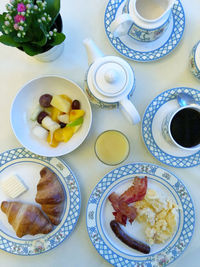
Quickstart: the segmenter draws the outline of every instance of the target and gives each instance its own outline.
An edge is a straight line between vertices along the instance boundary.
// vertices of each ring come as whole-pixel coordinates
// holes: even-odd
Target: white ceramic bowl
[[[22,87],[17,94],[13,102],[11,110],[11,124],[15,135],[21,144],[26,148],[32,152],[39,155],[44,156],[51,157],[60,156],[71,152],[81,145],[81,144],[85,139],[90,129],[92,120],[92,113],[90,104],[87,97],[83,91],[78,85],[71,81],[63,77],[54,76],[45,76],[34,79],[29,82]],[[44,140],[40,140],[40,139],[33,135],[32,130],[35,124],[30,120],[31,111],[39,102],[39,97],[44,93],[55,94],[66,94],[74,100],[75,99],[79,100],[81,104],[81,108],[85,111],[84,121],[81,127],[73,136],[70,140],[66,143],[61,142],[56,148],[50,147],[48,143]]]

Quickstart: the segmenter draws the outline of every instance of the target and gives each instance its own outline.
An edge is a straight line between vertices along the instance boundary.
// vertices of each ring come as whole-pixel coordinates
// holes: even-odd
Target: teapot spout
[[[96,45],[93,41],[93,40],[89,38],[85,38],[87,39],[84,39],[83,43],[86,49],[87,54],[88,58],[88,64],[90,65],[97,59],[104,56],[103,54]]]

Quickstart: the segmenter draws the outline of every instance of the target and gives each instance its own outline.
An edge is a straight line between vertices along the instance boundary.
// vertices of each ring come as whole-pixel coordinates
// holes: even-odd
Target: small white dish
[[[168,113],[172,112],[180,107],[176,99],[177,95],[184,92],[185,93],[192,95],[196,102],[200,102],[200,93],[198,90],[186,87],[181,87],[179,88],[175,88],[165,91],[156,97],[147,107],[143,117],[142,126],[142,134],[144,142],[147,148],[152,155],[158,160],[163,163],[173,167],[182,168],[192,167],[200,164],[200,150],[194,151],[184,150],[173,145],[166,141],[162,133],[162,122]]]
[[[86,214],[86,221],[88,233],[91,240],[98,253],[106,260],[114,266],[122,267],[123,266],[141,266],[145,267],[166,266],[176,260],[185,250],[191,241],[195,224],[195,211],[191,197],[187,189],[180,179],[175,176],[174,174],[159,166],[152,164],[139,162],[118,167],[107,174],[101,179],[92,192],[88,202]],[[149,254],[143,254],[129,247],[119,240],[112,231],[110,227],[110,221],[114,219],[112,206],[107,197],[113,192],[120,194],[130,187],[135,176],[140,177],[148,176],[148,188],[151,188],[157,191],[159,195],[171,200],[177,204],[179,208],[177,216],[177,228],[171,238],[163,244],[155,244],[151,246],[151,250]],[[144,231],[141,226],[136,220],[131,225],[128,221],[126,227],[121,226],[127,234],[145,243]]]
[[[63,77],[55,76],[45,76],[31,80],[20,89],[14,100],[12,105],[10,119],[11,117],[11,124],[15,135],[19,141],[23,146],[29,150],[34,153],[42,156],[53,157],[60,156],[71,152],[81,145],[87,136],[91,126],[92,120],[92,113],[90,104],[87,97],[82,89],[76,84],[70,80]],[[32,134],[32,129],[34,126],[33,122],[30,119],[31,114],[31,110],[39,103],[39,97],[44,93],[55,94],[65,94],[74,100],[76,99],[80,101],[81,107],[85,112],[84,121],[80,129],[73,136],[67,143],[60,143],[56,148],[50,147],[48,143],[44,140],[41,140]]]
[[[109,0],[108,4],[106,8],[104,20],[105,31],[109,40],[114,47],[119,53],[127,58],[135,61],[144,62],[148,62],[152,61],[157,60],[169,54],[179,43],[182,37],[184,31],[185,25],[185,16],[183,7],[180,0],[176,0],[173,6],[172,11],[172,18],[168,27],[161,37],[154,41],[150,42],[142,42],[135,40],[126,34],[125,36],[114,38],[113,34],[111,33],[110,26],[113,21],[118,14],[121,14],[124,6],[125,2],[124,0],[120,0],[112,1],[114,0]]]
[[[71,170],[65,162],[58,158],[44,157],[39,157],[24,148],[17,148],[6,151],[0,155],[0,185],[2,180],[5,177],[16,174],[26,183],[28,190],[17,198],[13,199],[8,197],[4,192],[0,186],[0,203],[3,201],[19,201],[33,204],[39,207],[41,206],[35,201],[37,190],[37,184],[40,178],[40,171],[44,166],[48,168],[56,174],[63,188],[65,196],[65,203],[61,221],[49,234],[38,234],[34,236],[26,235],[21,238],[17,237],[12,227],[8,222],[7,216],[0,210],[0,249],[12,254],[27,256],[40,254],[51,250],[59,245],[71,234],[75,227],[79,217],[81,204],[81,198],[79,186],[75,176]]]

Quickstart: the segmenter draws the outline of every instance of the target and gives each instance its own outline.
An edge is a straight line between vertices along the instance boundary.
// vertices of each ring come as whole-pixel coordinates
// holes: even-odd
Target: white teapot
[[[135,78],[134,73],[130,65],[126,61],[119,57],[115,56],[104,56],[102,52],[98,48],[91,39],[85,39],[84,42],[88,57],[89,68],[86,76],[85,89],[88,96],[91,102],[103,108],[105,107],[110,108],[120,107],[126,117],[131,123],[135,124],[140,121],[140,116],[138,112],[133,104],[129,99],[133,92],[135,87]]]

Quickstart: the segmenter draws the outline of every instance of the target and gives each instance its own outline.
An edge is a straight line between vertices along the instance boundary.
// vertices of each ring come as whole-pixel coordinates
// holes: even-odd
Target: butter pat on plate
[[[1,185],[1,187],[3,190],[9,197],[14,198],[15,198],[19,196],[28,190],[28,188],[21,180],[17,175],[13,175],[11,176],[6,178],[2,180]]]

